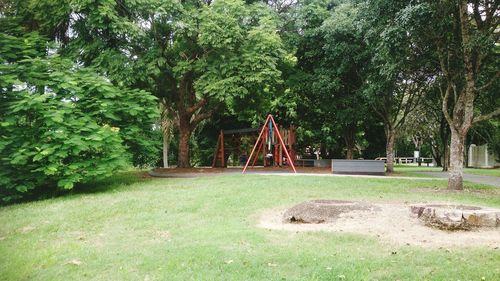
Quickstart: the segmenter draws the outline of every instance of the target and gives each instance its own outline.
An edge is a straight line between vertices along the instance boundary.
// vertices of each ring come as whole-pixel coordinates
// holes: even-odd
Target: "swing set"
[[[271,166],[291,166],[294,172],[296,172],[294,164],[295,154],[294,148],[296,140],[295,126],[291,126],[287,130],[281,126],[278,127],[272,115],[269,114],[261,129],[256,128],[238,129],[234,130],[220,131],[216,148],[214,152],[212,167],[227,167],[228,158],[232,155],[240,155],[240,165],[244,165],[243,174],[250,164],[253,169],[261,154],[262,164],[264,167]],[[244,136],[248,142],[248,135],[256,136],[255,133],[260,131],[249,157],[247,158],[248,153],[241,149],[242,139]]]

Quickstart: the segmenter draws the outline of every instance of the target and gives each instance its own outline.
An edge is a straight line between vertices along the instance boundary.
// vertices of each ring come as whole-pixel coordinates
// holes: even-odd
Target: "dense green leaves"
[[[0,198],[5,201],[16,199],[33,190],[57,187],[63,189],[71,189],[75,183],[102,176],[106,176],[130,164],[135,150],[153,145],[144,134],[151,130],[157,114],[154,97],[142,91],[118,89],[88,68],[81,68],[69,61],[56,56],[43,56],[34,47],[46,40],[35,34],[27,34],[20,38],[2,33],[0,39],[0,44],[3,48],[0,70],[0,114],[2,118],[0,125]]]

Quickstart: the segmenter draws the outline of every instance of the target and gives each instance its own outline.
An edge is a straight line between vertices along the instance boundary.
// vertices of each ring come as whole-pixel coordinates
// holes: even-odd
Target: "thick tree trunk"
[[[393,173],[394,171],[394,145],[396,136],[396,132],[392,129],[388,128],[386,128],[386,159],[387,157],[386,166],[386,172],[389,173]]]
[[[472,48],[468,44],[471,42],[467,0],[461,0],[459,3],[459,9],[461,32],[462,38],[464,67],[465,73],[465,83],[464,88],[458,97],[454,106],[453,115],[452,120],[448,120],[451,131],[450,154],[450,164],[448,185],[448,189],[455,190],[463,190],[463,169],[464,159],[465,139],[468,131],[472,124],[473,117],[475,84]],[[447,115],[447,107],[442,111]]]
[[[346,159],[353,159],[354,151],[354,146],[348,146],[347,148],[346,155]]]
[[[476,95],[479,91],[476,87],[476,79],[478,79],[480,70],[482,56],[484,55],[481,48],[477,48],[474,36],[476,30],[486,33],[494,34],[496,31],[495,27],[496,23],[490,19],[495,16],[497,5],[488,5],[484,6],[484,13],[480,11],[480,2],[476,1],[471,5],[475,6],[470,10],[469,1],[463,0],[457,1],[459,11],[458,16],[460,29],[460,33],[456,41],[461,41],[463,64],[463,68],[460,66],[457,70],[450,66],[448,52],[440,56],[440,60],[441,68],[448,81],[447,89],[443,98],[442,110],[450,127],[451,132],[450,155],[450,165],[448,189],[459,190],[463,189],[463,170],[464,160],[465,140],[468,131],[472,125],[473,121],[476,122],[489,119],[499,113],[499,111],[494,111],[488,114],[478,116],[474,117],[474,102]],[[453,113],[452,117],[449,113],[448,100],[452,89],[454,98]],[[463,77],[463,80],[457,83],[454,81],[455,77]],[[470,12],[473,13],[472,17],[473,21],[471,21]],[[499,78],[495,75],[494,79]]]
[[[178,156],[178,162],[177,167],[182,168],[189,168],[190,166],[190,153],[189,148],[190,137],[192,132],[189,126],[182,126],[182,124],[179,128],[179,135]]]
[[[181,129],[179,135],[178,157],[178,165],[176,165],[180,168],[189,168],[190,166],[190,158],[189,143],[191,134],[191,130]]]
[[[464,159],[465,135],[460,133],[456,130],[452,130],[451,135],[450,161],[449,178],[448,185],[448,189],[455,190],[463,190],[463,171]]]

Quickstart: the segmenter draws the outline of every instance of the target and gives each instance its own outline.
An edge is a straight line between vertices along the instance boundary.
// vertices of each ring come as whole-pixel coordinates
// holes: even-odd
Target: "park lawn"
[[[421,172],[441,172],[443,168],[439,167],[416,166],[412,165],[395,165],[395,173],[392,175],[398,176],[421,177],[430,177],[429,175],[418,173]],[[486,168],[482,169],[476,168],[464,168],[464,172],[468,174],[480,175],[500,177],[500,168]]]
[[[0,207],[0,280],[483,280],[497,280],[500,275],[500,251],[485,247],[437,249],[395,245],[375,237],[342,233],[314,232],[290,232],[264,229],[256,227],[259,214],[269,208],[285,207],[310,199],[364,199],[376,202],[400,202],[444,201],[500,207],[500,189],[477,185],[467,187],[481,192],[448,193],[444,192],[422,192],[422,188],[445,188],[447,182],[439,180],[372,179],[347,177],[228,175],[196,178],[158,179],[145,178],[141,172],[130,172],[117,175],[113,178],[88,184],[72,194],[53,199]]]
[[[500,168],[488,169],[467,168],[466,168],[465,171],[465,172],[469,174],[482,175],[491,176],[500,177]]]

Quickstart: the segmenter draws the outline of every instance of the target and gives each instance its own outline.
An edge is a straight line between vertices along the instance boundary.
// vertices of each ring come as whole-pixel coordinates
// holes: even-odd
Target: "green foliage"
[[[366,114],[368,112],[366,103],[363,99],[360,89],[363,84],[363,69],[368,59],[366,48],[359,25],[358,6],[350,1],[308,1],[299,8],[298,32],[302,34],[299,40],[297,52],[298,61],[297,66],[298,70],[294,77],[296,81],[293,86],[293,90],[298,94],[298,114],[301,118],[298,122],[303,128],[299,130],[300,137],[307,143],[317,145],[326,146],[330,151],[335,153],[335,157],[341,157],[342,150],[347,140],[352,145],[361,143],[363,138],[361,131],[362,121],[368,121]]]
[[[89,68],[82,68],[58,56],[45,56],[36,46],[44,46],[45,39],[34,33],[28,33],[18,37],[5,33],[0,33],[0,46],[2,46],[0,72],[0,114],[2,118],[0,125],[0,198],[4,201],[14,200],[34,191],[46,192],[55,186],[60,189],[72,189],[75,183],[87,181],[96,177],[108,176],[129,164],[133,157],[136,163],[142,160],[137,156],[131,156],[142,147],[151,147],[145,132],[152,130],[154,119],[157,115],[154,97],[143,91],[118,89]]]

